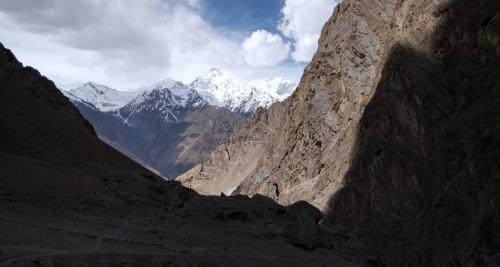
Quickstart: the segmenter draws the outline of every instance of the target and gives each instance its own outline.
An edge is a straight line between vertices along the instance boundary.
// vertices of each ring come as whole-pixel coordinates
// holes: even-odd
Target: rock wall
[[[393,44],[402,40],[416,44],[426,40],[435,19],[430,13],[424,11],[432,4],[414,1],[376,1],[346,0],[336,7],[331,18],[327,21],[322,31],[318,49],[312,61],[306,69],[296,92],[286,101],[274,105],[268,110],[259,110],[240,130],[235,133],[225,145],[219,147],[212,155],[210,159],[180,177],[180,181],[200,192],[208,194],[218,194],[237,187],[237,192],[250,195],[257,193],[269,196],[284,204],[288,204],[301,200],[305,200],[321,208],[325,206],[328,199],[341,185],[344,176],[351,164],[356,132],[364,109],[374,93],[378,78],[388,52]]]
[[[500,104],[500,45],[500,2],[487,0],[478,1],[346,0],[336,8],[332,17],[325,25],[319,43],[319,48],[307,69],[295,94],[286,101],[259,112],[205,163],[180,177],[183,183],[205,193],[216,194],[231,185],[239,184],[237,191],[244,194],[262,193],[286,204],[299,200],[305,200],[323,209],[327,214],[321,225],[344,240],[358,240],[356,251],[361,255],[374,255],[370,266],[479,266],[498,263],[500,256],[499,232],[500,226]]]
[[[427,39],[417,43],[401,41],[392,47],[386,59],[374,94],[364,111],[359,124],[353,156],[349,169],[343,180],[343,187],[333,195],[327,207],[327,218],[323,222],[325,227],[347,233],[377,255],[373,262],[383,266],[497,266],[500,252],[499,234],[500,224],[500,172],[498,160],[500,156],[500,79],[498,75],[500,68],[498,37],[500,33],[500,1],[441,1],[429,4],[426,12],[437,19]]]

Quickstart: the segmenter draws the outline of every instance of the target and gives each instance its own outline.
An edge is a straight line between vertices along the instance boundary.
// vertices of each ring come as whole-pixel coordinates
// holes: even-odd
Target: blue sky
[[[285,4],[285,0],[258,0],[246,1],[224,0],[207,0],[202,2],[202,16],[206,18],[208,22],[212,23],[216,27],[224,31],[230,32],[249,33],[259,29],[264,29],[270,32],[277,33],[276,24],[282,18],[280,11]]]
[[[71,88],[88,81],[104,84],[118,89],[132,89],[169,78],[187,83],[215,67],[238,80],[253,80],[280,76],[295,81],[299,80],[304,68],[312,58],[322,26],[331,15],[337,0],[115,0],[88,0],[70,1],[48,0],[0,0],[0,39],[5,46],[11,49],[24,64],[32,66],[64,88]]]

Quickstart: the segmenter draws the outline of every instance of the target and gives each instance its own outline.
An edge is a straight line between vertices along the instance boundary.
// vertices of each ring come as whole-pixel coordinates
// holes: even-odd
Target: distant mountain
[[[167,82],[157,86],[153,89],[142,93],[125,106],[109,115],[120,118],[124,126],[114,128],[120,132],[105,136],[111,140],[115,140],[115,136],[129,137],[126,141],[118,138],[117,143],[127,148],[144,162],[156,169],[165,177],[172,178],[204,160],[217,145],[222,144],[243,120],[242,116],[225,108],[213,107],[195,91],[178,82]],[[106,125],[96,125],[97,131]]]
[[[306,250],[302,247],[326,247],[325,235],[317,223],[323,214],[305,203],[284,207],[264,197],[209,197],[201,196],[176,182],[164,181],[99,140],[90,124],[56,88],[54,84],[31,67],[24,67],[0,42],[0,266],[232,266],[326,266],[333,262],[343,262],[333,249]]]
[[[250,115],[259,107],[268,107],[272,104],[278,101],[282,101],[292,94],[296,87],[295,83],[282,77],[278,77],[271,79],[262,79],[245,82],[235,79],[213,67],[208,73],[197,78],[188,85],[170,79],[166,79],[146,87],[142,87],[132,91],[122,91],[92,82],[88,82],[81,86],[70,90],[63,90],[63,93],[72,100],[92,105],[97,109],[104,112],[117,110],[129,104],[133,100],[140,103],[141,99],[134,99],[150,91],[165,88],[169,88],[172,99],[178,105],[183,105],[186,103],[181,100],[187,100],[190,94],[197,94],[209,104],[216,107],[225,107],[232,111],[245,115]]]
[[[244,115],[249,115],[255,111],[258,107],[269,107],[272,103],[286,99],[292,93],[296,86],[293,82],[280,77],[272,79],[268,79],[246,82],[242,82],[234,79],[214,68],[208,73],[194,80],[188,87],[197,92],[212,105],[227,108],[234,112],[237,112]]]
[[[88,82],[83,85],[77,88],[72,89],[67,91],[62,91],[66,96],[72,100],[76,100],[93,106],[99,110],[104,112],[118,109],[129,103],[132,99],[138,95],[140,91],[135,91],[131,92],[121,91],[116,90],[103,85],[97,84],[92,82]]]
[[[178,116],[186,110],[203,107],[210,104],[205,100],[195,91],[190,89],[180,82],[170,80],[166,80],[152,86],[145,88],[144,92],[133,99],[127,104],[118,110],[117,109],[117,114],[123,119],[125,123],[130,124],[134,120],[135,116],[140,116],[140,114],[151,114],[157,117],[162,122],[173,123],[177,122]],[[136,122],[141,123],[140,120],[135,119]]]
[[[285,99],[295,89],[295,83],[281,78],[243,82],[233,79],[216,69],[211,69],[210,72],[196,79],[189,86],[174,80],[166,79],[151,85],[127,92],[90,82],[79,87],[64,92],[81,112],[94,126],[100,138],[129,157],[167,178],[174,178],[205,160],[210,152],[227,139],[244,119],[259,107],[269,107],[272,103]]]

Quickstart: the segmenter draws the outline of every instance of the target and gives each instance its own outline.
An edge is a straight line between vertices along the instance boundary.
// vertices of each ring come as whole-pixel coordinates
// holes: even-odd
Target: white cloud
[[[286,0],[285,5],[281,11],[283,16],[283,18],[278,28],[285,36],[293,40],[294,47],[291,57],[298,62],[309,62],[317,48],[317,44],[323,25],[332,14],[334,7],[338,4],[339,0]]]
[[[200,1],[202,0],[182,0],[180,1],[184,1],[188,4],[187,5],[193,8],[201,8],[201,3]]]
[[[253,32],[250,36],[243,41],[242,48],[245,60],[246,63],[252,66],[272,66],[276,65],[287,58],[290,50],[289,44],[285,44],[283,40],[279,35],[270,33],[264,30],[258,30]]]
[[[0,0],[0,39],[6,47],[10,48],[23,63],[33,66],[62,86],[70,87],[89,80],[119,88],[132,88],[148,84],[167,77],[188,82],[213,67],[220,69],[242,79],[270,78],[277,75],[297,81],[304,66],[303,62],[309,62],[316,48],[321,28],[332,12],[337,0],[287,0],[282,10],[283,20],[277,25],[278,31],[291,40],[292,46],[279,35],[262,30],[255,31],[244,39],[240,33],[222,32],[208,23],[201,17],[203,5],[201,0],[87,0],[71,1],[49,0]],[[284,60],[291,56],[297,65]]]
[[[301,70],[301,66],[280,65],[268,68],[259,66],[269,66],[277,64],[288,52],[288,48],[279,37],[269,34],[264,34],[257,44],[266,51],[273,51],[278,53],[265,54],[266,58],[257,61],[247,60],[242,52],[242,40],[219,31],[204,20],[200,14],[201,0],[87,0],[71,1],[49,0],[6,0],[0,2],[0,39],[6,47],[10,48],[22,62],[38,69],[45,75],[64,87],[70,87],[89,80],[119,88],[132,88],[148,84],[167,77],[188,82],[213,67],[229,72],[244,79],[271,78],[265,74],[281,75],[293,80],[298,80]]]

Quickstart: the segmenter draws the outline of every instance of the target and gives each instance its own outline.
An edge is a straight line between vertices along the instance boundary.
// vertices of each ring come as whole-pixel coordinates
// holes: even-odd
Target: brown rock
[[[303,199],[328,212],[322,224],[327,229],[341,229],[350,238],[359,239],[358,255],[372,254],[367,265],[396,266],[482,266],[500,252],[498,230],[500,226],[500,174],[498,164],[500,156],[500,71],[499,45],[500,1],[345,0],[336,9],[332,17],[323,28],[318,50],[305,72],[297,91],[284,102],[258,112],[202,165],[179,177],[180,181],[203,193],[214,194],[237,187],[239,193],[251,195],[257,193],[269,196],[286,205]]]

